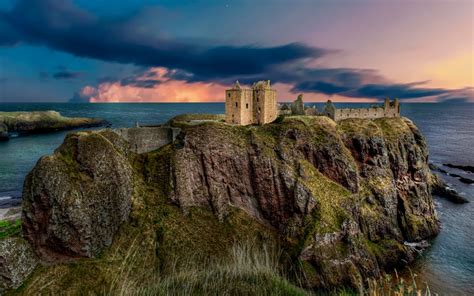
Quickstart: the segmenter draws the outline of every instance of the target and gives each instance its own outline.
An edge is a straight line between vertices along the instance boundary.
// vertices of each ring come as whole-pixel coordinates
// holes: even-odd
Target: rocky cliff
[[[34,274],[25,291],[32,290],[46,278],[53,276],[59,277],[45,289],[50,293],[69,287],[69,291],[85,288],[85,280],[71,283],[71,278],[87,279],[89,288],[111,280],[105,271],[132,245],[139,245],[142,262],[136,265],[164,272],[172,270],[185,256],[197,261],[226,255],[233,242],[247,240],[281,245],[286,255],[285,264],[299,270],[304,276],[305,287],[330,289],[344,285],[362,291],[366,279],[413,260],[415,251],[405,242],[418,242],[436,235],[440,228],[431,195],[432,176],[428,167],[428,153],[425,140],[410,120],[402,118],[367,120],[343,120],[337,124],[326,117],[294,116],[263,126],[233,126],[220,122],[193,124],[177,119],[170,121],[170,125],[181,128],[181,133],[174,142],[150,153],[140,154],[132,153],[127,143],[117,135],[109,131],[71,134],[54,154],[41,159],[25,181],[23,219],[25,236],[43,261],[60,263]],[[109,265],[77,263],[62,263],[81,257],[94,258],[98,256]]]

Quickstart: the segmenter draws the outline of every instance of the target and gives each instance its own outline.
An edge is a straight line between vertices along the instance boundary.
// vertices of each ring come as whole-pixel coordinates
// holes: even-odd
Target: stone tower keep
[[[226,114],[226,122],[229,123],[241,125],[247,125],[253,123],[253,93],[252,89],[246,89],[241,87],[238,81],[237,81],[232,89],[226,90],[226,102],[225,106]]]
[[[278,111],[276,95],[276,90],[272,89],[270,85],[270,81],[260,81],[253,84],[251,89],[242,88],[237,80],[232,89],[226,90],[226,122],[229,123],[241,125],[258,124],[263,124],[271,122],[275,120],[278,114]]]

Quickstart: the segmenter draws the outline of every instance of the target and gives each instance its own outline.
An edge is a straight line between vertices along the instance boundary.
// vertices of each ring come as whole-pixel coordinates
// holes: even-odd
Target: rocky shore
[[[89,118],[71,118],[62,116],[59,112],[53,111],[35,111],[33,112],[0,112],[0,141],[5,141],[9,139],[12,134],[17,134],[21,135],[51,132],[74,129],[77,128],[83,128],[103,126],[107,124],[107,121],[101,119]]]
[[[361,292],[367,285],[367,279],[374,278],[414,260],[419,246],[439,232],[439,223],[431,193],[436,185],[428,164],[428,149],[424,138],[414,124],[406,118],[350,119],[337,123],[326,117],[291,116],[263,126],[232,126],[219,121],[190,124],[177,118],[168,124],[182,131],[172,143],[147,153],[136,154],[128,142],[111,130],[71,133],[53,155],[42,157],[26,179],[23,194],[23,237],[8,242],[26,251],[25,241],[32,251],[20,262],[30,262],[21,279],[9,282],[21,283],[40,261],[43,266],[32,274],[20,292],[63,293],[78,293],[82,291],[103,292],[121,271],[120,262],[129,256],[131,246],[137,246],[140,257],[127,268],[135,271],[127,275],[145,284],[153,281],[149,274],[166,274],[187,267],[183,262],[205,262],[227,256],[235,241],[251,241],[255,244],[273,244],[281,247],[285,255],[282,265],[300,275],[305,288],[329,291],[343,287]],[[19,286],[3,282],[4,289]]]

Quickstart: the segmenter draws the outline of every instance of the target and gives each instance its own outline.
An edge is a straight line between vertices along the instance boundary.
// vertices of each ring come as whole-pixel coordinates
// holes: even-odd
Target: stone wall
[[[112,131],[119,135],[129,142],[131,150],[137,153],[144,153],[152,151],[172,142],[180,132],[180,128],[175,128],[163,126],[159,126],[155,127],[140,127],[130,128],[112,129]]]
[[[380,107],[373,107],[369,108],[352,108],[336,109],[335,112],[335,120],[341,120],[347,118],[358,118],[371,119],[380,118],[385,116],[385,112],[384,108]]]
[[[387,117],[400,117],[400,105],[397,99],[391,102],[387,99],[383,105],[366,108],[343,108],[339,109],[335,107],[331,101],[328,101],[324,110],[322,114],[331,118],[336,121],[351,118],[373,119]]]
[[[255,103],[254,114],[255,122],[253,123],[262,124],[269,123],[275,120],[278,114],[276,98],[276,91],[272,89],[255,89],[254,94]]]

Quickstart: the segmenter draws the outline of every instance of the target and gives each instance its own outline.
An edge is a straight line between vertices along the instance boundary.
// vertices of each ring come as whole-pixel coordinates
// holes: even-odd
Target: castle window
[[[231,93],[228,93],[228,97],[230,98],[231,97]]]
[[[236,103],[236,107],[238,107],[238,103],[236,101],[235,105]]]
[[[248,102],[246,105],[246,109],[248,109],[249,105],[248,107]]]

